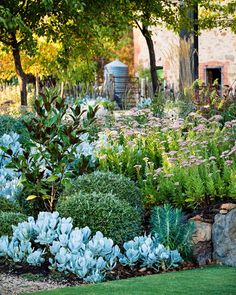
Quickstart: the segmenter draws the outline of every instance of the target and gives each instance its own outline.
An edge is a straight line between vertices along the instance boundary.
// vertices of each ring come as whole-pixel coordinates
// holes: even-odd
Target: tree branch
[[[135,20],[135,22],[138,27],[143,34],[143,28],[142,28],[137,20]]]
[[[24,0],[18,9],[17,8],[16,14],[18,14],[22,9],[25,5],[26,3],[27,5],[27,0],[25,0],[25,2]]]
[[[4,43],[5,45],[12,46],[13,42],[6,39],[2,36],[0,36],[0,42]]]

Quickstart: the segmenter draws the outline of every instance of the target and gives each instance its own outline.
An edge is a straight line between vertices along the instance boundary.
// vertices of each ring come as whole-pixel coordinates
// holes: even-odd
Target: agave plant
[[[192,245],[192,235],[194,231],[194,222],[186,220],[186,219],[181,209],[175,208],[168,204],[166,204],[162,207],[154,207],[152,211],[151,222],[152,234],[155,235],[159,242],[163,244],[168,249],[178,249],[183,256],[187,256],[191,253]]]

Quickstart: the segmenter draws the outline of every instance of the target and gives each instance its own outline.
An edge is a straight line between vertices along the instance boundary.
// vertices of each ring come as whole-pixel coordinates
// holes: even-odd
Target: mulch
[[[43,290],[47,290],[71,286],[78,286],[86,283],[74,275],[67,275],[57,272],[49,270],[47,266],[38,267],[34,267],[26,265],[16,264],[17,265],[5,264],[0,264],[0,295],[17,295],[21,293],[29,293]],[[107,281],[137,277],[150,275],[158,273],[152,269],[141,268],[143,269],[132,269],[118,265],[114,270],[107,274],[106,279]],[[174,270],[169,270],[172,272],[197,268],[199,266],[191,262],[184,262],[180,267]]]

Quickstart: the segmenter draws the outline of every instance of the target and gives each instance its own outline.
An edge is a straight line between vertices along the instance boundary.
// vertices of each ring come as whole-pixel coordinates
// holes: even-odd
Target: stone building
[[[236,35],[229,29],[222,30],[216,29],[203,31],[199,37],[199,78],[204,81],[206,85],[217,79],[221,89],[226,85],[236,87]],[[168,30],[164,27],[153,27],[153,35],[156,57],[156,63],[159,68],[163,67],[163,73],[165,82],[168,88],[171,88],[177,91],[182,88],[191,84],[191,70],[189,54],[190,47],[188,43],[173,32]],[[134,64],[136,72],[140,67],[145,68],[149,68],[149,56],[146,42],[139,29],[134,29],[133,33],[134,47]]]

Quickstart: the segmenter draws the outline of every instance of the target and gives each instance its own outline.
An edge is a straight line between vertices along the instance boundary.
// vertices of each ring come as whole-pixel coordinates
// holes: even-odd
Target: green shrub
[[[74,226],[81,228],[87,226],[91,229],[94,234],[97,231],[101,231],[105,236],[113,239],[115,243],[120,244],[125,241],[131,239],[140,234],[141,222],[141,218],[139,213],[136,209],[132,207],[124,200],[120,200],[115,196],[110,193],[97,193],[99,192],[87,193],[79,192],[70,196],[61,198],[57,207],[57,210],[62,217],[72,217]]]
[[[17,122],[17,118],[7,115],[1,115],[0,118],[0,137],[4,134],[6,133],[15,132],[15,126]]]
[[[141,212],[143,208],[143,205],[141,193],[139,189],[135,184],[135,183],[128,178],[122,175],[116,174],[109,172],[96,171],[90,174],[85,174],[77,178],[72,187],[67,189],[64,193],[66,196],[72,193],[80,191],[87,193],[99,192],[105,194],[110,193],[116,196],[121,200],[125,200],[132,206],[136,208]]]
[[[192,237],[194,229],[194,223],[186,220],[183,213],[181,209],[175,208],[168,204],[166,204],[162,207],[154,207],[151,214],[151,229],[153,234],[157,236],[159,242],[169,249],[176,249],[180,252],[183,257],[187,257],[191,254],[192,246]]]
[[[98,106],[94,108],[90,106],[84,111],[77,100],[72,104],[58,96],[56,89],[45,89],[45,94],[41,94],[41,96],[34,100],[33,108],[35,112],[35,116],[29,116],[23,121],[30,135],[30,140],[24,146],[21,153],[14,154],[11,160],[11,168],[21,173],[23,186],[22,195],[26,196],[28,200],[39,204],[39,208],[43,202],[47,211],[54,211],[58,199],[64,187],[64,182],[70,182],[72,176],[74,177],[88,171],[88,169],[94,169],[94,167],[90,167],[90,156],[81,152],[80,156],[76,156],[78,148],[83,141],[81,135],[87,132],[87,127],[93,123]],[[42,163],[46,163],[46,169],[52,173],[46,173],[42,168]],[[14,152],[9,148],[6,153],[11,156]],[[70,113],[70,119],[67,118]]]
[[[26,221],[27,220],[27,216],[21,213],[17,212],[1,212],[0,210],[0,236],[5,235],[12,235],[12,225],[16,225],[20,222]]]
[[[20,141],[22,142],[28,139],[29,138],[29,134],[27,130],[25,125],[24,125],[23,121],[26,116],[26,115],[19,117],[15,117],[8,115],[1,115],[0,118],[0,137],[7,133],[14,132],[14,133],[18,133],[20,136]]]
[[[0,197],[0,212],[19,212],[20,210],[20,206],[19,208],[18,204],[12,202],[6,199],[7,198]]]

